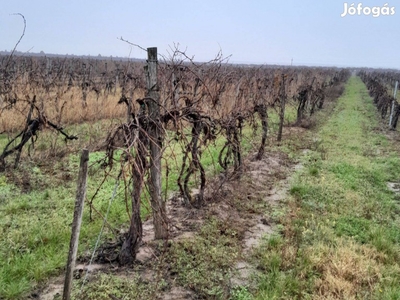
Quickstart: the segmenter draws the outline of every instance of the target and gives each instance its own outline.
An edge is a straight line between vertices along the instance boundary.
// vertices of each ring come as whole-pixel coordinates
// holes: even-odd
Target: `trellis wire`
[[[79,294],[82,294],[82,291],[85,284],[87,280],[89,269],[92,263],[100,241],[105,225],[106,224],[111,205],[116,196],[117,190],[118,189],[120,176],[118,176],[113,192],[112,196],[110,199],[106,214],[104,217],[102,226],[97,239],[92,255],[86,270],[85,276],[82,283]]]

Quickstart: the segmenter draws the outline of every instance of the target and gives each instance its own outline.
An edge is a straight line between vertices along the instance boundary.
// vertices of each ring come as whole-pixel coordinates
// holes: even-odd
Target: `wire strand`
[[[98,247],[104,228],[107,221],[107,220],[111,205],[116,196],[117,191],[119,184],[119,177],[118,177],[114,188],[112,196],[110,199],[106,214],[104,218],[103,219],[103,223],[96,242],[91,258],[88,265],[87,266],[85,276],[81,286],[79,294],[81,295],[83,290],[83,288],[87,280],[88,275],[90,266],[92,265],[94,257]]]

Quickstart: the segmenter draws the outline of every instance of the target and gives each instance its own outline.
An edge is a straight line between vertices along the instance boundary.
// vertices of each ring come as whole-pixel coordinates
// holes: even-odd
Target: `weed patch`
[[[237,238],[237,232],[229,228],[222,222],[212,218],[208,223],[201,228],[200,234],[193,239],[183,240],[172,244],[168,258],[171,268],[171,272],[182,286],[190,289],[194,291],[196,295],[207,298],[214,297],[217,299],[222,299],[228,294],[229,280],[232,275],[232,261],[236,260],[239,254],[239,242]]]
[[[154,293],[162,286],[157,286],[153,283],[148,282],[144,283],[141,281],[140,276],[137,274],[131,274],[124,278],[113,276],[113,274],[99,274],[92,278],[90,282],[83,285],[82,292],[80,289],[76,289],[72,295],[72,299],[102,300],[117,299],[150,299],[154,297]]]

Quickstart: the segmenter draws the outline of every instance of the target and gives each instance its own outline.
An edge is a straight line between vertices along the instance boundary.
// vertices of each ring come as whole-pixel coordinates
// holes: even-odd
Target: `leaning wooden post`
[[[147,79],[147,88],[149,115],[149,127],[148,131],[149,135],[150,153],[150,192],[155,234],[155,239],[163,239],[167,238],[168,232],[168,227],[166,213],[166,206],[161,196],[161,161],[163,137],[162,126],[160,118],[160,112],[159,93],[157,79],[157,69],[158,65],[157,54],[157,47],[147,48],[148,56]]]
[[[80,161],[80,167],[78,179],[76,198],[73,221],[69,252],[63,293],[63,300],[69,300],[72,286],[73,270],[74,270],[78,247],[79,236],[80,232],[81,225],[83,212],[84,202],[86,196],[87,174],[88,169],[89,151],[83,148]]]

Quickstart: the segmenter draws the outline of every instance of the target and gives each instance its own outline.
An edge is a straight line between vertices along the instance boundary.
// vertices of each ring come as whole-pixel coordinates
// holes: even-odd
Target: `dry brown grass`
[[[382,275],[382,271],[380,262],[384,259],[383,254],[367,245],[361,245],[349,240],[340,240],[336,246],[328,246],[322,243],[312,249],[309,249],[311,262],[322,276],[315,281],[315,293],[312,299],[359,299],[361,291],[368,291],[372,292],[375,284],[379,281]]]
[[[64,126],[64,125],[79,124],[85,122],[94,122],[99,120],[125,117],[127,109],[125,104],[118,104],[121,93],[119,89],[114,93],[104,93],[102,90],[99,95],[92,91],[87,94],[86,102],[87,106],[82,106],[82,90],[78,87],[73,87],[68,90],[63,92],[57,91],[51,91],[47,93],[42,89],[37,93],[32,92],[19,95],[20,99],[26,99],[29,101],[18,101],[15,106],[7,110],[0,111],[0,132],[11,132],[21,130],[25,125],[26,120],[30,105],[29,102],[36,94],[36,104],[44,113],[46,117],[54,123]],[[134,99],[145,96],[140,92],[134,93]]]

